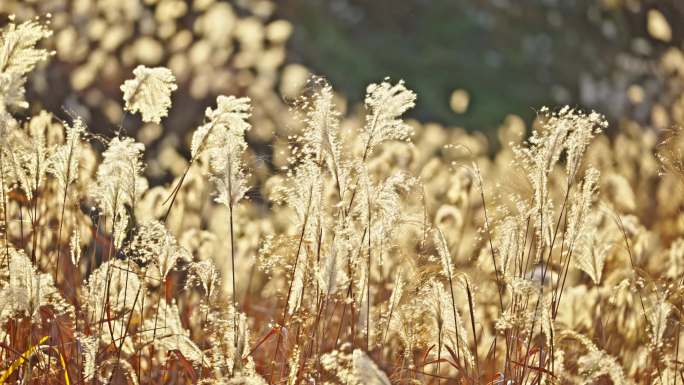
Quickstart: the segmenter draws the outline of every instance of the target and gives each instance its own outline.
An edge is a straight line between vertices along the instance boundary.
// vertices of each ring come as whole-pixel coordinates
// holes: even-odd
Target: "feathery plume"
[[[434,241],[437,246],[437,249],[441,264],[442,264],[442,273],[448,278],[453,278],[453,263],[448,248],[445,238],[441,230],[437,229],[434,233]]]
[[[90,320],[98,320],[103,314],[107,314],[103,308],[106,304],[113,314],[120,314],[129,311],[133,311],[136,294],[142,289],[142,283],[136,273],[129,270],[134,266],[128,264],[122,260],[115,259],[104,263],[97,268],[89,276],[82,294],[83,301],[86,305],[86,309]],[[107,292],[109,298],[102,299],[103,295],[107,298]],[[116,322],[115,325],[121,325],[121,322]]]
[[[327,371],[334,374],[337,379],[342,383],[352,385],[390,385],[391,382],[386,374],[378,368],[376,364],[366,353],[359,349],[355,349],[351,354],[338,350],[327,353],[321,356],[321,365]]]
[[[207,298],[212,298],[216,293],[216,286],[219,280],[219,276],[214,265],[211,261],[199,261],[192,264],[189,270],[190,274],[188,285],[197,282],[201,285]]]
[[[41,317],[40,307],[49,305],[54,309],[55,313],[73,316],[73,308],[61,295],[55,286],[51,275],[39,272],[25,253],[10,246],[7,248],[9,252],[9,270],[3,265],[8,276],[0,280],[0,322],[5,322],[10,316],[21,315],[32,317],[34,321]]]
[[[8,132],[1,132],[11,126],[15,126],[16,122],[8,110],[28,108],[28,104],[25,100],[25,86],[27,79],[27,74],[33,70],[38,62],[45,60],[51,54],[47,50],[35,47],[43,39],[49,37],[52,33],[47,27],[36,20],[29,21],[16,25],[12,17],[10,22],[0,33],[0,137],[6,138]],[[0,151],[2,151],[2,143],[0,143]]]
[[[359,349],[355,349],[353,352],[352,363],[354,377],[359,384],[370,385],[392,385],[386,374],[380,370],[370,357],[366,353]]]
[[[41,290],[45,290],[46,282],[41,282],[42,277],[41,274],[37,273],[35,267],[23,251],[10,248],[9,275],[9,282],[8,291],[2,298],[11,298],[11,308],[16,313],[24,312],[30,316],[32,316],[41,304]]]
[[[10,131],[5,143],[5,156],[9,160],[10,170],[13,175],[15,180],[26,195],[29,200],[32,200],[44,182],[46,173],[49,165],[48,158],[48,151],[46,139],[48,128],[52,122],[52,115],[44,111],[35,116],[24,126],[24,130]]]
[[[342,163],[342,144],[339,131],[340,115],[334,103],[334,93],[332,87],[325,79],[318,77],[312,77],[309,82],[311,87],[314,91],[309,95],[302,95],[298,100],[299,113],[303,114],[301,119],[305,124],[302,134],[296,138],[298,143],[301,147],[294,157],[312,159],[322,167],[324,163],[338,185],[340,196],[344,195],[347,184],[347,176],[348,172]]]
[[[406,88],[403,81],[400,81],[394,85],[390,84],[386,79],[382,83],[369,85],[366,90],[365,104],[369,113],[366,117],[366,124],[364,128],[363,135],[366,146],[364,154],[364,159],[370,154],[377,145],[385,141],[392,140],[408,140],[412,132],[412,128],[401,119],[401,116],[409,109],[415,106],[416,94],[412,91]]]
[[[82,136],[86,129],[82,119],[77,118],[72,125],[66,125],[66,136],[65,143],[57,148],[50,158],[47,171],[55,176],[62,191],[66,190],[69,185],[77,180],[81,148],[81,142]]]
[[[215,183],[217,190],[215,201],[231,208],[240,201],[248,190],[247,181],[247,175],[242,157],[247,147],[247,145],[242,136],[237,136],[235,131],[229,131],[225,137],[225,141],[221,147],[214,149],[211,154],[211,180]]]
[[[602,376],[607,375],[615,385],[626,385],[627,382],[625,378],[623,369],[615,358],[597,347],[590,339],[583,335],[572,330],[564,330],[559,334],[560,339],[565,338],[570,338],[576,340],[589,352],[578,359],[579,372],[584,376],[585,383],[590,383]]]
[[[468,348],[468,344],[465,339],[466,333],[460,313],[451,300],[451,296],[447,292],[442,283],[435,280],[431,280],[426,288],[427,291],[425,300],[428,307],[432,310],[432,314],[437,327],[436,330],[441,330],[443,341],[441,355],[445,356],[449,354],[446,344],[459,354],[463,356],[464,361],[470,368],[474,367],[475,363],[474,357]]]
[[[229,139],[229,133],[234,138],[243,138],[245,131],[249,130],[251,126],[247,121],[251,115],[250,99],[246,97],[239,98],[221,95],[217,97],[217,109],[206,108],[205,115],[207,122],[198,128],[193,135],[191,146],[191,156],[194,161],[206,151],[215,151],[223,146]]]
[[[173,302],[169,305],[164,299],[160,299],[159,309],[161,309],[158,317],[149,318],[145,320],[143,327],[145,331],[143,338],[150,341],[156,335],[154,342],[162,352],[164,356],[168,356],[166,353],[173,350],[179,350],[183,356],[196,365],[201,365],[203,361],[203,354],[201,349],[191,340],[189,331],[185,329],[182,325],[177,304]]]
[[[28,104],[25,100],[25,87],[26,79],[20,74],[16,72],[0,72],[0,110],[5,112],[9,110],[24,109],[28,108]]]
[[[99,342],[97,338],[93,336],[81,336],[79,339],[82,348],[83,364],[83,373],[84,379],[89,380],[95,375],[96,371],[96,362]]]
[[[141,265],[146,265],[151,262],[157,269],[160,278],[164,280],[179,259],[188,262],[192,260],[190,253],[183,247],[179,245],[176,239],[168,230],[164,224],[158,221],[147,221],[136,227],[136,234],[126,246],[127,252],[127,256]]]
[[[291,293],[288,300],[287,307],[287,314],[292,315],[299,308],[302,298],[302,289],[305,283],[304,278],[307,267],[306,266],[306,253],[302,251],[299,256],[299,260],[295,267],[293,274],[290,291]]]
[[[647,309],[646,316],[647,317],[650,329],[651,343],[653,349],[657,349],[661,347],[663,343],[663,337],[668,324],[668,318],[674,309],[673,305],[668,302],[664,294],[660,293],[651,295],[651,305],[649,309]]]
[[[125,81],[120,88],[123,93],[123,99],[125,103],[125,109],[132,113],[141,112],[143,122],[149,122],[160,123],[161,119],[168,114],[168,110],[171,106],[171,93],[177,89],[176,80],[174,76],[168,68],[162,67],[150,68],[139,64],[133,71],[134,78]]]
[[[599,223],[604,214],[595,210],[593,203],[596,194],[599,172],[591,167],[586,173],[585,177],[578,190],[574,195],[568,215],[568,223],[565,237],[568,250],[577,250],[574,254],[577,266],[589,276],[596,285],[600,282],[606,256],[612,244],[609,234],[604,234],[599,231]]]
[[[52,32],[44,25],[35,20],[24,22],[18,25],[12,22],[5,27],[0,35],[0,73],[12,73],[24,75],[33,70],[38,62],[42,61],[48,58],[50,54],[47,50],[35,47],[39,41],[52,35]]]
[[[142,154],[144,150],[144,145],[136,142],[131,138],[121,138],[115,137],[110,142],[108,147],[103,154],[103,160],[96,172],[96,184],[92,193],[103,213],[114,221],[113,234],[115,246],[120,248],[125,237],[129,219],[129,210],[134,209],[136,202],[147,187],[147,181],[141,176],[142,168]]]

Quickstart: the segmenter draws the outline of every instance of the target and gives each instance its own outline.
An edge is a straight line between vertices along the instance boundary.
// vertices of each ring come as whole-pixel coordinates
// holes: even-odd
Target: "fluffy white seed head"
[[[168,68],[162,67],[150,68],[139,64],[132,73],[136,76],[132,79],[128,80],[120,87],[123,92],[123,99],[125,103],[125,110],[132,113],[141,112],[143,122],[149,122],[160,123],[161,119],[166,116],[171,105],[171,93],[177,89],[176,80],[174,76]]]

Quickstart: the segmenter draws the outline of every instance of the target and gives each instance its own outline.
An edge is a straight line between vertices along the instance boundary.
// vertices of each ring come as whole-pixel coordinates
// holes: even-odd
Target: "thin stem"
[[[289,283],[288,292],[285,303],[282,318],[282,323],[281,327],[284,328],[286,324],[289,301],[292,293],[292,287],[298,264],[302,246],[309,217],[309,211],[312,203],[313,187],[313,183],[310,188],[309,199],[306,210],[297,249],[296,248],[295,262],[292,269],[292,278]],[[275,373],[273,364],[277,358],[282,337],[282,333],[279,333],[274,354],[274,358],[271,367],[271,377],[272,383]]]
[[[371,298],[370,293],[371,287],[370,283],[371,277],[371,261],[372,253],[371,230],[372,226],[371,207],[371,203],[370,194],[371,193],[367,192],[368,206],[368,252],[367,271],[367,275],[366,279],[367,283],[366,298],[367,303],[366,316],[366,351],[370,352],[370,312]]]
[[[386,329],[383,338],[383,344],[385,343],[389,329],[391,321],[395,306],[396,298],[391,298],[392,300],[390,303],[390,307],[387,322]],[[396,279],[395,280],[394,286],[393,290],[396,290],[397,287],[400,279],[400,275],[398,274]]]
[[[229,206],[229,226],[231,250],[231,264],[232,286],[232,300],[234,317],[234,345],[237,349],[238,343],[238,314],[236,298],[237,294],[236,290],[235,267],[235,249],[234,230],[234,226],[233,205],[231,199]]]
[[[5,253],[4,259],[6,263],[8,273],[11,274],[9,267],[9,239],[8,235],[9,233],[8,212],[7,214],[8,206],[5,191],[4,154],[3,149],[4,148],[0,147],[0,192],[2,204],[4,229]]]
[[[503,298],[501,280],[496,260],[495,253],[492,241],[492,236],[491,234],[486,202],[484,194],[483,184],[479,168],[476,163],[475,165],[476,175],[480,189],[480,193],[483,204],[483,209],[489,247],[492,258],[494,268],[500,307],[502,313],[504,308],[503,303]]]
[[[58,279],[60,262],[61,258],[61,238],[63,227],[65,211],[66,206],[68,185],[66,185],[62,201],[62,205],[61,210],[59,228],[58,232],[57,249],[57,257],[55,271],[55,284],[58,284]]]
[[[475,323],[474,306],[469,282],[466,279],[466,289],[468,300],[471,321],[471,325],[473,334],[475,363],[477,372],[477,381],[479,381],[480,375],[479,363],[478,350],[478,341]]]

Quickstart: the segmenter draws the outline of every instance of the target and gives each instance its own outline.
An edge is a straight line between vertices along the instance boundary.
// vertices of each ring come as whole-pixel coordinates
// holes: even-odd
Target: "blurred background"
[[[670,43],[681,47],[684,1],[588,0],[406,0],[402,1],[384,0],[285,0],[279,7],[281,14],[295,25],[295,33],[291,43],[290,57],[324,74],[352,100],[359,101],[366,84],[386,76],[403,79],[419,94],[419,102],[415,113],[420,119],[465,126],[474,130],[490,130],[498,125],[507,114],[514,113],[529,121],[535,114],[534,109],[543,105],[568,104],[595,108],[615,118],[626,113],[644,119],[648,112],[628,100],[629,87],[635,85],[647,87],[632,93],[649,94],[661,92],[651,60]],[[452,107],[450,103],[453,90],[465,91],[455,94]],[[657,12],[656,16],[651,15],[651,30],[649,35],[649,12]]]
[[[1,0],[0,21],[4,24],[13,13],[19,21],[48,16],[55,33],[50,42],[56,56],[32,78],[29,93],[64,120],[74,113],[85,117],[93,131],[111,135],[122,125],[149,145],[162,141],[175,146],[202,121],[205,108],[213,104],[218,94],[248,95],[255,105],[250,143],[257,145],[271,143],[289,126],[288,101],[297,95],[311,72],[328,78],[350,111],[363,100],[366,85],[390,77],[403,80],[418,93],[418,103],[410,116],[417,120],[482,132],[492,139],[496,128],[512,117],[529,123],[541,106],[569,105],[599,110],[613,122],[629,120],[660,129],[684,122],[683,75],[684,0],[287,0]],[[157,125],[142,126],[138,118],[122,115],[120,85],[138,64],[169,67],[180,82],[169,117],[163,121],[165,135]]]

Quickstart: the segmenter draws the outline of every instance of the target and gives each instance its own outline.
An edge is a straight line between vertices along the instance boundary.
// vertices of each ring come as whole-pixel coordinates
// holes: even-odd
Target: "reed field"
[[[647,86],[632,85],[625,98],[646,113],[614,117],[573,105],[535,106],[532,123],[511,114],[490,134],[408,117],[421,97],[407,81],[387,77],[368,84],[358,106],[336,91],[325,76],[286,59],[292,24],[273,15],[277,1],[53,0],[43,2],[1,0],[0,9],[0,384],[203,384],[345,384],[349,385],[450,384],[639,384],[684,385],[683,319],[684,303],[684,129],[684,56],[675,26],[658,11],[643,11],[649,37],[661,43],[649,56],[649,71],[660,80]],[[456,93],[451,104],[458,104],[466,95]]]

